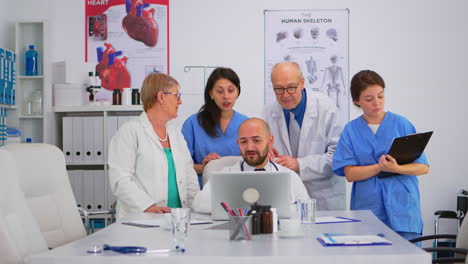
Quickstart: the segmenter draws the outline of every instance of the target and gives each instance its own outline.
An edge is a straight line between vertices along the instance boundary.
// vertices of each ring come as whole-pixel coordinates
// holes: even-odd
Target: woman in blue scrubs
[[[182,132],[185,138],[194,163],[195,170],[198,174],[199,184],[202,188],[202,174],[204,166],[210,161],[217,159],[223,156],[240,156],[239,148],[236,142],[238,129],[241,123],[249,117],[232,110],[240,93],[240,81],[238,76],[232,69],[219,67],[215,69],[208,78],[204,93],[204,105],[200,108],[199,112],[190,116],[184,123],[182,128]]]
[[[333,171],[340,176],[345,176],[348,182],[353,182],[351,197],[351,210],[370,210],[383,222],[406,239],[410,239],[420,236],[423,226],[420,205],[420,199],[417,175],[425,174],[429,172],[428,162],[424,153],[411,164],[399,165],[393,157],[387,154],[393,138],[415,133],[415,128],[406,118],[388,111],[384,111],[384,93],[385,83],[381,76],[373,71],[365,70],[356,74],[351,81],[351,93],[354,104],[362,109],[364,114],[348,123],[342,133],[333,158]],[[382,171],[398,173],[403,175],[379,179],[377,175]]]

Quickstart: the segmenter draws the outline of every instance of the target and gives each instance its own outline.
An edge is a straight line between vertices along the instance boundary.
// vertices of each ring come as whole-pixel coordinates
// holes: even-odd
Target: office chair
[[[421,241],[439,239],[443,238],[448,239],[456,239],[455,248],[449,247],[439,247],[423,248],[428,252],[453,252],[455,255],[455,257],[447,257],[437,258],[433,259],[432,263],[454,263],[458,262],[465,263],[468,250],[468,217],[465,217],[458,231],[458,235],[438,234],[429,236],[425,236],[410,240],[413,243]]]
[[[224,167],[228,167],[233,165],[237,162],[242,160],[242,156],[224,156],[219,159],[215,160],[213,160],[207,163],[203,170],[202,182],[203,186],[208,182],[209,178],[211,172],[222,171]]]
[[[435,234],[438,234],[439,225],[439,221],[441,218],[456,219],[458,223],[458,228],[459,228],[468,210],[468,192],[467,190],[461,189],[458,194],[457,197],[457,211],[439,210],[434,213],[435,217]]]
[[[0,263],[26,263],[31,255],[47,251],[48,250],[46,242],[43,237],[38,225],[30,210],[26,201],[24,195],[19,186],[15,163],[13,157],[6,150],[0,149],[0,166],[1,170],[0,177],[0,246]]]
[[[45,239],[49,248],[54,248],[87,235],[81,218],[77,208],[75,199],[73,195],[66,169],[66,165],[63,153],[57,147],[46,144],[15,144],[2,147],[9,152],[15,161],[20,186],[23,192],[33,216],[36,220]]]

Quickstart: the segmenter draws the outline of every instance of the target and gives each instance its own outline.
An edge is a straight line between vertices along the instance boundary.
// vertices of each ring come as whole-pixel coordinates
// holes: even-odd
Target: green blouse
[[[178,208],[182,207],[179,195],[177,184],[176,174],[174,162],[172,153],[170,148],[164,148],[164,151],[167,158],[168,164],[168,193],[167,206],[173,208]]]

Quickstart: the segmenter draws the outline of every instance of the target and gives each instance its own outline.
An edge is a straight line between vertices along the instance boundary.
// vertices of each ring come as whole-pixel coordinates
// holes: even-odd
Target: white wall
[[[0,47],[6,49],[14,51],[15,47],[15,25],[14,23],[16,6],[16,2],[12,1],[7,1],[1,0],[0,2],[2,6],[0,9]]]
[[[240,112],[250,115],[260,114],[263,101],[264,22],[263,9],[350,9],[350,73],[353,74],[362,69],[374,69],[386,79],[386,109],[407,116],[420,131],[435,130],[426,152],[431,164],[431,173],[420,178],[421,199],[426,235],[433,232],[433,211],[440,209],[455,209],[457,191],[461,188],[468,189],[468,180],[465,167],[468,161],[465,155],[468,144],[466,137],[468,107],[466,103],[468,92],[468,75],[465,65],[468,61],[468,2],[464,0],[439,1],[433,0],[405,0],[383,1],[361,0],[348,1],[344,0],[292,0],[288,1],[274,0],[238,1],[216,0],[170,0],[170,69],[173,76],[180,80],[185,78],[183,67],[187,65],[215,65],[232,67],[241,77],[242,93],[236,106]],[[84,0],[35,0],[21,0],[22,6],[15,12],[22,18],[47,18],[50,26],[51,62],[66,60],[72,69],[71,82],[85,81],[88,70],[94,66],[84,64]],[[194,110],[182,108],[181,119]],[[360,114],[359,110],[352,107],[352,119]],[[11,0],[0,0],[3,5]],[[0,33],[5,32],[1,25]]]

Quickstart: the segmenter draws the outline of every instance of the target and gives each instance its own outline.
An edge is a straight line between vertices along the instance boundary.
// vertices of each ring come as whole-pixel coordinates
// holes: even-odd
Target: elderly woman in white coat
[[[109,178],[111,189],[117,199],[117,218],[144,212],[163,213],[170,213],[170,208],[185,207],[190,207],[196,194],[200,191],[197,180],[197,175],[193,168],[193,163],[183,136],[177,128],[166,123],[177,116],[179,106],[182,102],[180,98],[179,85],[177,81],[168,75],[159,73],[152,73],[146,77],[142,85],[141,94],[144,111],[139,117],[130,120],[120,127],[118,131],[112,139],[109,148]]]

